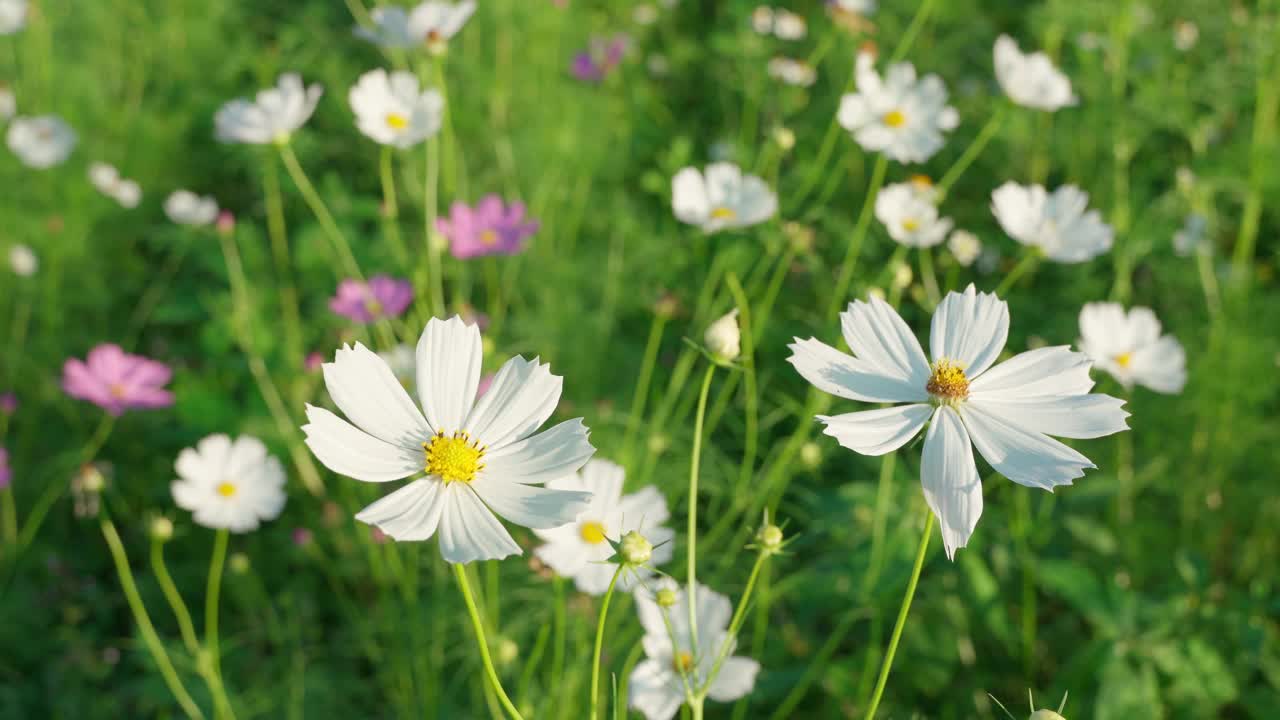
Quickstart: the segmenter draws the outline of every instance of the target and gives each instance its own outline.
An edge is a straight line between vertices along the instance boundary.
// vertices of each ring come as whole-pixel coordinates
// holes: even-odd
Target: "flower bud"
[[[174,527],[172,521],[168,518],[164,516],[156,516],[151,522],[149,530],[151,537],[155,540],[161,542],[166,542],[173,537]]]
[[[910,285],[913,278],[913,274],[911,266],[904,262],[900,262],[893,269],[892,287],[900,289],[905,288]]]
[[[507,665],[518,658],[519,648],[515,642],[508,638],[503,637],[499,641],[497,647],[497,658],[500,665]]]
[[[822,460],[822,454],[820,446],[814,442],[810,441],[803,444],[800,450],[800,459],[803,466],[810,470],[815,469],[819,466]]]
[[[637,531],[632,530],[623,536],[620,545],[620,554],[626,564],[636,566],[643,565],[649,562],[652,557],[653,546],[646,538]]]
[[[786,127],[779,126],[773,130],[772,139],[782,151],[787,152],[794,148],[796,137],[794,131]]]
[[[248,556],[241,552],[237,552],[230,555],[228,562],[229,569],[235,574],[243,574],[249,571],[250,565],[250,561]]]
[[[769,554],[777,554],[781,549],[783,544],[784,536],[782,529],[775,525],[767,523],[761,527],[756,536],[761,552]]]
[[[714,322],[708,327],[704,336],[705,344],[717,363],[724,364],[730,363],[737,359],[741,351],[741,334],[737,318],[739,310],[735,309]]]
[[[1065,720],[1064,717],[1056,712],[1046,709],[1034,711],[1028,720]]]
[[[35,274],[39,267],[39,260],[33,250],[28,246],[20,244],[15,244],[10,248],[8,257],[10,265],[14,273],[22,277],[29,277]]]
[[[220,235],[229,236],[234,233],[236,222],[234,215],[229,210],[224,210],[219,213],[216,220],[215,229]]]
[[[655,598],[658,605],[664,608],[670,608],[676,605],[678,601],[678,594],[676,590],[670,587],[663,587],[657,591]]]
[[[674,294],[667,292],[662,295],[655,303],[653,307],[653,312],[660,317],[667,319],[674,317],[679,312],[680,306],[679,299]]]

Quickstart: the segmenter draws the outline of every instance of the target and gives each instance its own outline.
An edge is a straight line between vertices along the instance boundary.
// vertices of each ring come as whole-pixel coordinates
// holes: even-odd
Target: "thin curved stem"
[[[887,156],[879,154],[867,188],[863,206],[858,217],[846,254],[838,273],[834,293],[826,316],[834,316],[838,311],[849,289],[858,257],[863,243],[868,232],[876,198],[885,178],[888,162]]]
[[[750,598],[761,570],[770,553],[761,551],[758,555],[748,579],[746,586],[733,615],[725,638],[720,647],[713,665],[705,680],[704,685],[699,692],[700,696],[705,697],[717,677],[723,663],[727,657],[741,627]]]
[[[194,656],[198,656],[200,647],[194,628],[190,613],[168,571],[163,558],[163,542],[157,539],[152,541],[151,556],[152,568],[163,593],[170,605],[178,622],[180,631],[185,645],[190,653]]]
[[[641,369],[633,396],[625,431],[622,460],[624,467],[629,465],[634,450],[635,436],[640,426],[647,403],[652,376],[657,363],[658,352],[660,348],[662,336],[668,317],[662,313],[655,313],[644,351]]]
[[[359,266],[344,235],[318,192],[304,171],[290,145],[285,143],[278,146],[286,169],[332,243],[340,261],[345,265],[346,272],[353,277],[364,280]]]
[[[618,579],[626,566],[620,562],[617,566],[603,599],[595,637],[591,684],[590,718],[594,720],[598,720],[599,683],[600,667],[604,632],[607,615],[613,593]]]
[[[229,531],[224,528],[216,531],[206,588],[205,623],[205,649],[208,655],[208,670],[207,677],[217,710],[217,716],[221,718],[235,718],[222,681],[218,631],[219,596],[229,537]]]
[[[398,204],[393,167],[393,147],[385,144],[382,148],[380,155],[380,177],[383,195],[384,226],[387,238],[396,257],[398,262],[406,268],[409,264],[409,255],[400,231],[399,220]]]
[[[696,549],[698,486],[703,427],[705,422],[706,406],[711,384],[717,365],[711,363],[708,367],[700,391],[696,415],[689,486],[689,509],[688,513],[687,564],[688,575],[686,601],[688,608],[691,650],[695,658],[698,654],[697,637]]]
[[[1037,249],[1029,248],[1017,264],[1009,272],[994,291],[995,295],[1002,296],[1009,291],[1020,278],[1039,264],[1040,258],[1040,253]]]
[[[926,555],[935,520],[933,512],[928,510],[927,518],[911,576],[886,653],[872,698],[864,720],[870,720],[874,718],[889,676],[896,651],[907,619]]]
[[[163,679],[186,715],[193,720],[204,720],[204,715],[183,685],[148,615],[131,572],[122,542],[114,525],[104,513],[100,518],[101,528],[114,562],[128,604],[142,635],[144,643],[155,661]]]
[[[940,301],[940,291],[934,267],[931,247],[920,247],[919,255],[920,270],[930,309],[936,308]]]
[[[980,154],[991,139],[1000,128],[1008,106],[1002,103],[991,116],[961,156],[942,177],[935,187],[939,202],[948,193],[951,188]]]
[[[514,720],[523,720],[522,716],[509,698],[498,677],[492,661],[483,626],[483,621],[475,603],[464,565],[453,563],[452,567],[470,617],[479,647],[484,668],[487,678],[498,695],[501,703]]]

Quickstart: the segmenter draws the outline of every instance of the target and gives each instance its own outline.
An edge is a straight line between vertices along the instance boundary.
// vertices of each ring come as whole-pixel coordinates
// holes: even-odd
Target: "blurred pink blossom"
[[[117,416],[129,409],[146,409],[169,407],[175,402],[172,393],[163,388],[172,378],[172,370],[163,363],[141,356],[126,353],[116,344],[101,344],[90,351],[86,361],[73,358],[67,360],[64,366],[62,386],[65,392],[72,397],[90,402]]]

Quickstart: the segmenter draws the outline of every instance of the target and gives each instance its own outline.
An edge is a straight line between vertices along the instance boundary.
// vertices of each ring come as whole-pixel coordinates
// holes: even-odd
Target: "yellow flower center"
[[[883,124],[892,128],[897,128],[903,126],[906,121],[906,117],[901,110],[894,109],[883,115],[882,120]]]
[[[711,218],[721,220],[732,220],[736,217],[736,213],[732,208],[721,206],[713,209],[710,214]]]
[[[969,393],[969,381],[961,367],[950,360],[944,358],[934,363],[932,373],[926,386],[926,391],[935,398],[946,404],[967,398]]]
[[[915,186],[919,188],[926,189],[933,187],[932,179],[928,176],[923,174],[915,174],[910,177],[909,181]]]
[[[687,651],[679,651],[673,658],[673,666],[677,673],[686,674],[690,672],[694,669],[694,659],[691,653]]]
[[[903,228],[908,232],[914,232],[920,228],[920,223],[914,218],[906,218],[902,224]]]
[[[480,236],[480,240],[483,245],[491,246],[497,243],[499,238],[496,232],[490,229],[491,230],[485,230]]]
[[[440,431],[429,441],[423,443],[425,458],[425,469],[427,473],[442,478],[446,483],[458,481],[471,482],[484,467],[480,461],[484,454],[485,448],[476,444],[464,431],[449,436]]]
[[[120,399],[124,397],[126,393],[124,386],[119,383],[113,383],[108,387],[109,394],[116,399]]]
[[[217,485],[216,490],[218,495],[224,498],[232,498],[237,492],[237,488],[233,483],[225,481]]]
[[[395,130],[403,130],[408,127],[408,118],[401,114],[397,113],[389,113],[386,117],[385,121],[387,126]]]
[[[383,307],[377,300],[371,300],[365,303],[365,308],[370,315],[377,316],[383,312]]]
[[[1116,364],[1123,368],[1128,368],[1132,361],[1132,352],[1125,352],[1115,357]]]
[[[605,541],[605,529],[602,523],[595,521],[589,521],[581,524],[580,529],[580,536],[586,542],[593,544],[599,544]]]

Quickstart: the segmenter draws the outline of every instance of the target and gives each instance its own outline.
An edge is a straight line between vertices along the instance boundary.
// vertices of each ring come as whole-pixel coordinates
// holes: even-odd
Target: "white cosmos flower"
[[[968,267],[978,258],[982,251],[982,243],[976,235],[966,230],[958,229],[952,232],[948,240],[948,248],[955,259],[961,266]]]
[[[707,234],[730,228],[742,228],[762,222],[772,217],[777,211],[777,196],[760,177],[744,174],[738,166],[727,162],[715,162],[706,166],[705,174],[694,167],[682,168],[673,179],[673,208],[676,218],[688,224],[700,226]]]
[[[689,616],[686,593],[668,580],[661,583],[665,590],[674,592],[676,600],[670,607],[661,607],[648,592],[639,589],[635,593],[638,614],[645,632],[642,642],[647,658],[635,666],[629,681],[629,707],[641,712],[647,720],[668,720],[675,716],[685,699],[684,677],[695,690],[704,686],[723,647],[728,643],[726,657],[708,691],[708,697],[719,702],[731,702],[751,693],[760,668],[759,663],[750,658],[731,655],[737,642],[727,634],[732,612],[730,599],[700,584],[696,586],[697,619],[698,625],[695,644],[689,626]]]
[[[138,205],[141,199],[141,188],[135,181],[122,178],[115,167],[106,163],[94,162],[88,167],[88,176],[91,183],[99,192],[115,200],[123,207],[132,209]]]
[[[1049,57],[1043,52],[1025,54],[1020,51],[1015,41],[1007,35],[1000,35],[994,46],[994,63],[997,80],[1005,93],[1015,103],[1025,107],[1052,112],[1066,106],[1075,105],[1079,99],[1073,94],[1069,78],[1055,67]]]
[[[360,344],[338,350],[334,362],[323,364],[325,383],[334,402],[350,422],[323,408],[307,406],[306,444],[329,470],[365,482],[387,482],[425,474],[366,507],[355,517],[400,541],[427,540],[438,532],[443,558],[453,563],[502,558],[522,551],[494,514],[531,529],[551,529],[573,522],[589,504],[591,494],[540,487],[544,482],[569,475],[582,467],[594,452],[581,419],[568,420],[538,434],[537,429],[551,416],[560,398],[563,380],[538,361],[514,357],[500,369],[487,393],[476,399],[483,358],[480,330],[456,317],[446,321],[434,318],[427,323],[416,348],[417,391],[421,412],[384,360]]]
[[[1064,263],[1075,263],[1087,261],[1109,250],[1113,242],[1113,229],[1103,221],[1098,210],[1087,210],[1088,195],[1073,185],[1062,186],[1049,193],[1040,185],[1023,186],[1010,181],[997,188],[992,194],[992,210],[997,220],[1008,235],[1022,244],[1038,248],[1051,260]]]
[[[223,105],[215,114],[215,136],[220,142],[256,144],[283,143],[311,117],[324,90],[318,83],[304,87],[300,74],[287,73],[278,77],[277,86],[259,91],[253,100],[238,98]]]
[[[35,117],[18,117],[12,120],[7,132],[7,145],[25,166],[37,169],[46,169],[60,164],[66,160],[74,149],[78,141],[77,133],[59,117],[51,115]]]
[[[121,206],[130,209],[136,208],[142,198],[142,191],[139,184],[135,181],[130,179],[123,179],[118,182],[112,195]]]
[[[900,62],[890,65],[883,80],[875,70],[875,56],[868,52],[860,52],[857,57],[856,70],[857,92],[842,97],[837,119],[841,126],[850,132],[861,147],[869,151],[880,152],[901,163],[917,163],[926,161],[943,146],[943,131],[951,131],[960,123],[956,110],[946,104],[948,95],[941,79],[933,73],[918,79],[915,68],[908,62]]]
[[[9,250],[8,257],[10,265],[14,273],[21,277],[31,277],[39,270],[39,260],[36,254],[29,246],[22,244],[15,244]]]
[[[545,543],[536,549],[535,554],[561,577],[573,578],[578,591],[594,595],[604,594],[618,566],[607,561],[616,554],[610,543],[618,543],[627,532],[637,531],[654,546],[650,564],[657,567],[672,558],[674,531],[662,525],[669,517],[666,499],[653,485],[647,486],[634,493],[622,495],[626,471],[620,466],[604,459],[592,459],[576,474],[548,482],[546,487],[561,490],[583,491],[591,493],[591,502],[573,523],[548,530],[534,530]],[[640,581],[652,575],[646,568],[637,568],[635,572],[625,572],[618,580],[618,588],[628,592]]]
[[[11,88],[0,83],[0,121],[6,121],[15,115],[17,109],[16,98]]]
[[[800,87],[810,87],[816,80],[816,72],[813,67],[802,61],[782,56],[773,57],[768,63],[767,68],[768,75],[789,85]]]
[[[176,224],[199,226],[211,224],[216,220],[218,213],[218,205],[212,197],[206,196],[199,196],[187,190],[179,190],[172,192],[165,201],[164,208],[167,217]]]
[[[845,339],[856,358],[814,339],[795,341],[789,361],[818,389],[844,398],[873,403],[909,403],[889,408],[819,417],[827,433],[845,447],[866,455],[882,455],[904,446],[927,424],[920,477],[926,500],[939,521],[948,558],[967,543],[983,510],[982,492],[973,454],[974,446],[996,471],[1019,484],[1048,490],[1070,483],[1095,465],[1078,452],[1049,436],[1095,439],[1127,428],[1121,399],[1091,393],[1090,358],[1065,346],[1039,348],[1016,356],[992,367],[1006,344],[1009,320],[1007,304],[991,294],[977,293],[971,284],[964,293],[950,292],[933,314],[929,357],[898,313],[881,299],[853,302],[841,317]]]
[[[27,0],[0,0],[0,35],[6,35],[16,33],[25,26],[28,6]]]
[[[877,4],[876,0],[828,0],[828,5],[837,10],[866,16],[875,12],[877,8]]]
[[[1161,334],[1161,325],[1151,308],[1135,307],[1126,312],[1119,303],[1089,303],[1084,306],[1079,317],[1081,337],[1079,345],[1094,361],[1096,366],[1108,372],[1128,389],[1136,384],[1164,394],[1179,394],[1187,381],[1185,350],[1175,337]]]
[[[286,499],[284,488],[286,474],[280,461],[269,454],[265,445],[257,438],[243,435],[233,440],[225,434],[216,434],[203,438],[195,448],[186,448],[178,456],[175,467],[179,478],[171,484],[172,496],[179,507],[193,512],[195,522],[205,527],[241,533],[256,529],[260,522],[275,519],[283,509]]]
[[[953,224],[952,219],[940,217],[932,187],[917,181],[887,185],[878,193],[875,204],[875,216],[886,228],[894,240],[908,247],[932,247],[942,243]]]
[[[378,143],[404,149],[420,143],[440,130],[444,101],[442,95],[435,89],[421,90],[416,75],[400,70],[389,74],[382,68],[364,74],[350,91],[349,100],[357,119],[357,126],[361,132]]]
[[[807,33],[807,23],[802,16],[779,7],[773,13],[773,31],[776,37],[785,40],[796,40],[803,39]]]
[[[757,6],[753,11],[751,17],[751,23],[754,31],[765,36],[773,31],[774,23],[774,11],[772,7],[768,6]]]
[[[449,40],[460,31],[476,9],[476,3],[472,0],[455,3],[429,0],[418,5],[408,14],[401,7],[387,6],[376,8],[371,12],[374,29],[357,28],[356,34],[384,48],[406,49],[423,46],[433,53],[445,52]]]

